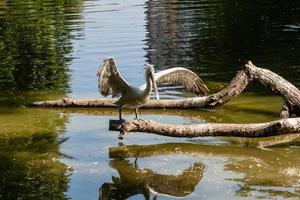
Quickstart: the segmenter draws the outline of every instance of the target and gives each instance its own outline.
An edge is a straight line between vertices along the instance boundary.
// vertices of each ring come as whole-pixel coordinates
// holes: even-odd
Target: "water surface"
[[[269,0],[247,2],[238,0],[227,2],[217,0],[213,1],[176,1],[105,0],[99,1],[63,0],[49,1],[15,0],[0,1],[0,104],[0,199],[151,199],[158,192],[158,199],[172,199],[180,197],[186,199],[300,199],[300,138],[296,135],[257,139],[229,138],[197,138],[193,139],[171,138],[142,133],[128,134],[123,141],[117,139],[118,133],[108,131],[108,120],[118,118],[117,109],[39,109],[26,107],[27,102],[67,97],[74,98],[89,98],[100,97],[97,87],[96,72],[101,60],[108,56],[115,56],[121,74],[133,85],[141,85],[144,80],[144,64],[149,61],[158,70],[174,67],[185,67],[191,69],[201,76],[213,93],[224,87],[248,59],[258,66],[267,67],[300,87],[300,5],[298,1],[276,2]],[[268,121],[278,119],[278,113],[282,106],[281,99],[254,83],[247,92],[228,104],[219,108],[190,110],[141,110],[141,117],[169,123],[184,124],[215,122],[247,123]],[[178,89],[174,90],[160,90],[162,98],[179,98],[192,95]],[[268,143],[276,143],[282,139],[290,142],[267,148],[256,148]],[[124,113],[127,120],[133,118],[133,112],[127,109]]]

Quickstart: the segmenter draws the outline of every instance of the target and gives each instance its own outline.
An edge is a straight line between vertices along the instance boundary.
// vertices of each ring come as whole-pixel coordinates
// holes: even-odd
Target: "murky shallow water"
[[[159,193],[158,199],[173,199],[179,196],[188,199],[298,199],[300,195],[300,139],[295,135],[285,137],[261,139],[219,138],[203,138],[189,139],[169,138],[143,133],[128,134],[123,142],[117,139],[118,133],[108,131],[108,121],[117,117],[116,109],[34,109],[23,106],[28,101],[59,98],[65,96],[78,98],[99,97],[95,73],[102,58],[113,55],[117,60],[120,71],[129,82],[136,85],[143,84],[143,63],[151,62],[159,69],[180,66],[187,67],[198,73],[214,92],[223,87],[246,60],[250,59],[259,66],[267,67],[285,77],[296,85],[300,85],[299,3],[295,1],[276,3],[269,1],[250,2],[194,1],[88,1],[73,0],[69,1],[0,1],[0,100],[2,104],[0,108],[0,199],[143,199],[153,198],[155,192]],[[276,119],[283,102],[255,84],[252,90],[221,108],[200,110],[141,110],[142,118],[171,123],[186,124],[212,122],[235,122],[246,123],[267,121]],[[266,149],[255,148],[259,144],[289,139],[294,138],[292,142]],[[162,97],[177,98],[186,95],[180,91],[163,91]],[[133,118],[132,111],[125,111],[125,118]]]

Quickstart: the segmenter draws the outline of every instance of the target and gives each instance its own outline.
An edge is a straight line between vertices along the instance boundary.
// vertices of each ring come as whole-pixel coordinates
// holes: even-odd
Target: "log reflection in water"
[[[155,172],[150,169],[141,169],[137,166],[136,162],[132,163],[125,159],[114,159],[110,161],[111,168],[112,167],[118,171],[119,177],[112,176],[112,183],[105,183],[100,187],[99,192],[99,199],[103,200],[110,199],[126,199],[130,197],[138,194],[142,194],[146,199],[150,199],[151,191],[155,194],[155,198],[157,198],[157,195],[168,195],[176,197],[183,197],[188,195],[192,193],[195,189],[195,187],[199,182],[203,176],[204,170],[205,169],[204,165],[198,162],[195,163],[188,168],[184,170],[182,174],[178,175],[167,175],[159,174]]]
[[[300,161],[299,156],[300,156],[298,148],[290,148],[289,149],[278,147],[268,150],[256,148],[251,148],[239,146],[225,145],[208,145],[188,143],[164,143],[166,144],[146,145],[133,145],[110,148],[109,153],[110,158],[118,159],[135,158],[151,157],[167,155],[177,155],[197,157],[198,156],[208,159],[218,157],[223,157],[229,160],[224,164],[224,171],[234,172],[237,176],[231,180],[240,184],[240,188],[236,190],[236,195],[247,195],[247,192],[255,191],[263,193],[269,196],[284,198],[296,197],[300,197],[300,189],[299,185],[300,175]],[[275,187],[285,188],[281,191],[274,192]],[[296,147],[299,143],[295,142]]]

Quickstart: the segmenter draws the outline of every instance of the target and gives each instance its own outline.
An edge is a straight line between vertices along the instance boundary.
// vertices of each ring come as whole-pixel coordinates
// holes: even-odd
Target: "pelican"
[[[157,85],[164,83],[179,84],[184,86],[188,90],[193,92],[198,95],[202,95],[207,94],[208,90],[206,86],[203,82],[196,74],[191,71],[184,68],[174,68],[161,71],[155,74],[153,65],[149,64],[146,64],[145,69],[145,75],[146,83],[140,87],[134,87],[129,84],[121,75],[116,67],[116,63],[113,57],[107,57],[100,66],[97,74],[98,78],[98,86],[100,94],[104,96],[112,95],[113,98],[118,97],[113,103],[118,106],[119,112],[119,120],[123,122],[122,115],[122,108],[125,107],[135,109],[135,119],[138,119],[138,109],[142,106],[147,103],[153,86],[156,95],[156,99],[159,100],[159,96],[158,92]]]

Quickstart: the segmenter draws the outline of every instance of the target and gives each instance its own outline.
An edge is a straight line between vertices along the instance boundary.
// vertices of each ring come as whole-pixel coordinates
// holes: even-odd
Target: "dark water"
[[[271,69],[299,85],[300,76],[299,71],[300,54],[299,32],[300,28],[299,23],[300,16],[299,7],[299,2],[295,1],[242,1],[236,0],[228,2],[224,1],[177,1],[149,1],[146,3],[147,35],[147,57],[150,62],[163,68],[167,68],[171,66],[182,66],[189,67],[198,72],[209,81],[228,81],[233,75],[247,60],[251,60],[259,66],[263,66]]]
[[[300,199],[300,160],[299,137],[295,135],[264,139],[218,138],[178,139],[139,133],[127,135],[124,141],[119,141],[116,133],[108,132],[108,119],[118,118],[116,109],[35,109],[26,107],[26,102],[66,97],[83,98],[98,97],[96,71],[102,59],[108,56],[114,56],[124,77],[135,86],[144,82],[144,62],[153,63],[158,70],[179,66],[189,68],[198,73],[213,92],[219,90],[228,82],[247,60],[252,60],[256,65],[268,68],[300,87],[300,1],[217,1],[140,1],[136,0],[110,1],[53,0],[0,1],[0,192],[0,199],[152,199],[157,192],[159,199],[172,199],[179,197],[186,199]],[[212,122],[258,122],[276,119],[282,104],[281,100],[254,84],[250,91],[223,107],[211,110],[141,110],[142,118],[171,123],[184,124]],[[294,138],[292,142],[266,149],[259,149],[256,145]],[[162,92],[162,97],[175,98],[187,95],[180,90],[167,90]],[[125,111],[125,118],[133,118],[132,111]]]

